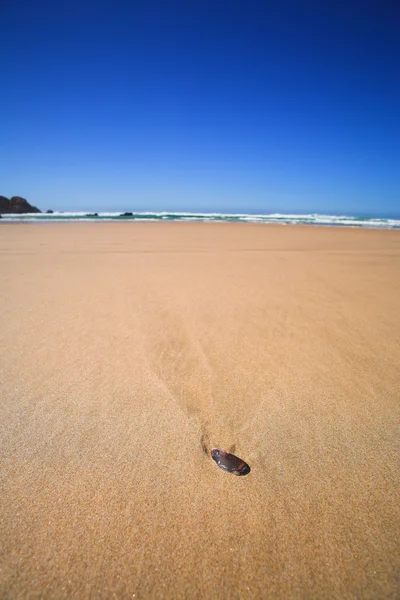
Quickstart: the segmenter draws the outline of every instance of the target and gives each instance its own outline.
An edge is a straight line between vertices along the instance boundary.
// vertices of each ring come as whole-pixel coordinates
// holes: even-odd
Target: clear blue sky
[[[2,42],[0,137],[0,195],[21,195],[44,210],[122,210],[277,211],[353,213],[400,215],[400,3],[396,0],[297,0],[261,1],[211,0],[95,2],[84,0],[3,0],[0,9],[0,38]]]

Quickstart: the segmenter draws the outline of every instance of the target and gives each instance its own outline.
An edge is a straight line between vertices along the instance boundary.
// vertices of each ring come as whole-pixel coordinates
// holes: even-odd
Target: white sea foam
[[[3,214],[0,222],[69,222],[73,221],[86,222],[111,221],[119,220],[128,221],[179,221],[226,222],[269,223],[287,225],[295,224],[302,225],[338,226],[363,228],[400,229],[400,220],[391,218],[365,218],[346,215],[304,214],[292,214],[274,213],[268,214],[220,213],[168,212],[150,212],[140,211],[124,216],[124,212],[101,212],[97,213],[81,211],[77,212],[56,212],[49,214],[45,213],[19,214]]]

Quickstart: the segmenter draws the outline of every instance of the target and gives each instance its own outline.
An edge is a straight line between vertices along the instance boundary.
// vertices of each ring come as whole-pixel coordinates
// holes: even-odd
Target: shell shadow
[[[210,456],[210,452],[209,447],[210,449],[209,437],[208,433],[204,425],[203,424],[200,440],[200,442],[202,450],[206,456]]]

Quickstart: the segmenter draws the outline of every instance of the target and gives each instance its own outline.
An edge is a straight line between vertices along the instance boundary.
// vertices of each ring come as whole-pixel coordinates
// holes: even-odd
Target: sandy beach
[[[170,223],[0,225],[0,338],[1,442],[0,597],[6,599],[166,598],[383,599],[400,597],[399,403],[400,397],[400,231],[234,224]],[[240,478],[218,469],[208,453],[213,446],[229,450],[248,462],[252,473]]]

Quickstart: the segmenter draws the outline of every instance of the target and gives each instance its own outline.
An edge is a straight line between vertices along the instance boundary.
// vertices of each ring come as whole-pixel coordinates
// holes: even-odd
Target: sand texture
[[[399,393],[400,389],[400,231],[367,231],[346,229],[223,224],[104,223],[98,224],[0,225],[0,435],[1,441],[0,598],[91,599],[113,598],[378,599],[400,597]],[[250,464],[252,473],[240,478],[218,469],[208,452],[214,446],[234,452]]]

